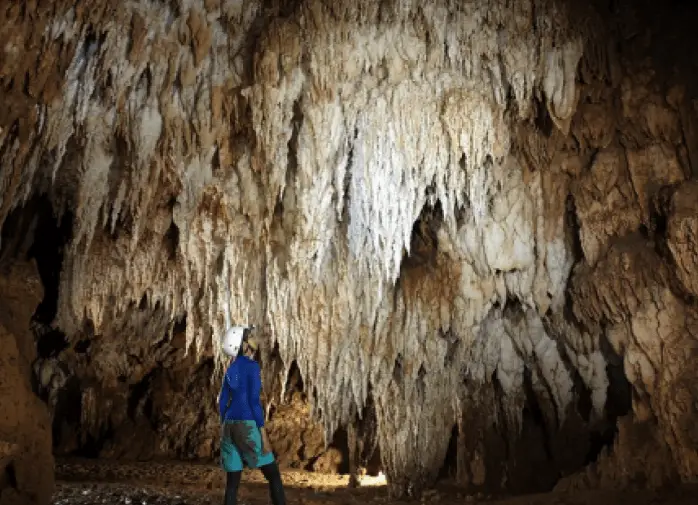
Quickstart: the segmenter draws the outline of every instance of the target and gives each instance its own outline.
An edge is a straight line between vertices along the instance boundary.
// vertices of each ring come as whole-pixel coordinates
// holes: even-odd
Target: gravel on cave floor
[[[223,493],[223,474],[216,466],[164,462],[124,464],[91,460],[85,461],[58,462],[56,467],[58,479],[52,505],[222,505]],[[479,496],[470,496],[444,488],[427,491],[422,498],[422,502],[442,505],[471,504],[486,502],[490,505],[694,505],[698,503],[698,487],[686,487],[662,493],[646,491],[633,493],[592,491],[572,493],[549,493],[494,500]],[[347,488],[348,477],[344,476],[316,474],[298,471],[284,471],[284,478],[288,505],[364,505],[368,503],[407,503],[388,499],[386,487],[382,486],[379,479],[369,478],[368,485],[355,489]],[[239,494],[238,505],[270,505],[265,482],[260,472],[245,472]]]

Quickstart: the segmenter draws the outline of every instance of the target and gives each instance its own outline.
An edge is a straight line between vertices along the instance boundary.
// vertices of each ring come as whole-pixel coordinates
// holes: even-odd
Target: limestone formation
[[[329,443],[340,428],[349,429],[353,470],[377,449],[394,494],[414,494],[434,482],[448,460],[462,485],[519,490],[544,489],[596,459],[598,468],[626,453],[629,436],[614,437],[619,417],[652,433],[671,475],[688,482],[698,475],[698,434],[694,425],[698,388],[692,365],[696,346],[696,235],[697,93],[679,70],[668,71],[651,50],[663,41],[648,21],[660,22],[642,2],[591,2],[585,7],[561,0],[440,0],[268,1],[200,0],[109,2],[62,1],[14,3],[2,11],[2,59],[3,112],[0,116],[0,223],[5,223],[3,249],[18,247],[18,235],[42,237],[28,222],[41,205],[50,205],[46,228],[61,231],[34,255],[59,259],[51,290],[55,306],[39,325],[66,341],[35,363],[42,393],[53,410],[79,404],[80,415],[64,433],[77,448],[137,421],[158,433],[159,454],[211,457],[215,454],[215,402],[222,358],[213,342],[230,320],[259,323],[264,337],[262,352],[269,403],[280,402],[291,367],[297,366],[313,411]],[[129,440],[112,439],[102,455],[121,456]],[[155,389],[173,391],[154,403]],[[636,472],[652,472],[640,462]]]

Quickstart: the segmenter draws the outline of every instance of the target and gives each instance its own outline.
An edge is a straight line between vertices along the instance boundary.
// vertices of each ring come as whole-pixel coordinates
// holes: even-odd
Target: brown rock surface
[[[50,420],[46,406],[32,391],[31,380],[31,363],[35,355],[32,335],[29,328],[31,313],[30,307],[38,305],[42,296],[41,285],[33,263],[16,263],[10,268],[5,267],[0,270],[0,377],[0,503],[10,505],[36,504],[45,505],[49,503],[54,487],[53,462],[51,441]]]

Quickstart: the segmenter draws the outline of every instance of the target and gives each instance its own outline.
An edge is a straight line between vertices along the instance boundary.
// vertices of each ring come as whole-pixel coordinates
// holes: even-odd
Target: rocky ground
[[[58,485],[53,501],[54,505],[194,505],[221,504],[223,495],[223,475],[216,466],[172,463],[168,462],[127,464],[86,461],[62,461],[57,464]],[[421,503],[452,504],[486,502],[492,505],[668,505],[692,505],[698,502],[698,486],[684,487],[662,492],[627,492],[593,491],[570,493],[553,493],[494,499],[490,497],[465,495],[444,485],[438,489],[425,493]],[[347,489],[348,476],[295,471],[284,472],[288,503],[306,505],[344,505],[399,502],[390,500],[380,477],[366,477],[361,488]],[[264,480],[259,472],[245,472],[238,500],[244,505],[267,505],[269,501]]]

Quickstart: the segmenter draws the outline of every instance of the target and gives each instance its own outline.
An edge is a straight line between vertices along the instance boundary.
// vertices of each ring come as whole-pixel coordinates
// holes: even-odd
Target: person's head
[[[251,333],[255,326],[235,326],[228,329],[223,336],[221,342],[221,348],[223,353],[229,357],[235,359],[241,356],[253,357],[258,347],[256,340]]]

